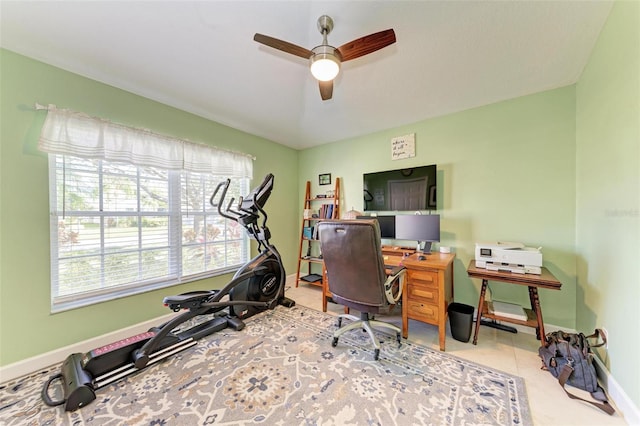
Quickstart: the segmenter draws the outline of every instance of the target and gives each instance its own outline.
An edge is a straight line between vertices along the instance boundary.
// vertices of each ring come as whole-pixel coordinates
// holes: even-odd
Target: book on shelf
[[[303,227],[303,237],[307,239],[313,239],[314,237],[314,227]]]
[[[333,217],[333,213],[334,205],[332,204],[323,204],[320,208],[320,218],[326,219],[330,219]]]

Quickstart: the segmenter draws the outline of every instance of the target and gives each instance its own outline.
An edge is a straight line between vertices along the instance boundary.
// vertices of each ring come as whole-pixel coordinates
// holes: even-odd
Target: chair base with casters
[[[336,347],[338,343],[339,337],[348,331],[361,328],[368,333],[374,347],[374,360],[378,360],[380,352],[380,344],[375,335],[373,328],[384,328],[392,330],[396,332],[396,339],[400,348],[401,344],[401,329],[395,325],[370,318],[368,312],[362,312],[360,318],[349,314],[341,314],[338,318],[338,329],[334,332],[333,337],[332,346]],[[342,318],[353,320],[354,322],[342,328]]]

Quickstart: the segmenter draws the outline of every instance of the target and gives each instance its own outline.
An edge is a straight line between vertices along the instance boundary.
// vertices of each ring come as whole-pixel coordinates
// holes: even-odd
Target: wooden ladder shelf
[[[320,247],[320,243],[317,236],[317,226],[319,222],[326,220],[340,219],[340,178],[336,178],[335,181],[333,196],[320,197],[311,195],[311,182],[307,180],[303,206],[303,215],[300,234],[297,274],[296,277],[296,288],[301,283],[325,287],[324,263],[321,256]]]

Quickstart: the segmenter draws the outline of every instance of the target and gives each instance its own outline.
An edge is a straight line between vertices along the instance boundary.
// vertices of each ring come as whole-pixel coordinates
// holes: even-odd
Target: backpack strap
[[[561,386],[567,395],[572,399],[582,400],[583,401],[593,405],[611,415],[615,413],[614,409],[609,403],[604,396],[604,390],[598,386],[598,392],[595,392],[591,395],[596,394],[604,398],[604,400],[600,403],[582,398],[569,392],[565,387],[565,385],[568,379],[573,372],[573,368],[569,364],[565,364],[561,372],[558,377],[558,381]]]
[[[603,330],[596,328],[598,329],[595,329],[594,333],[590,335],[585,337],[587,339],[595,338],[596,340],[599,338],[602,340],[599,344],[590,345],[591,348],[600,347],[606,345],[607,343],[606,335],[601,331]]]

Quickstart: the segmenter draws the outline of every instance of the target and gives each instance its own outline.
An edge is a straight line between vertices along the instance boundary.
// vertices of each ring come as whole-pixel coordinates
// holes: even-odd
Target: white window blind
[[[245,262],[249,256],[248,238],[242,227],[221,217],[208,202],[217,183],[227,178],[233,179],[229,194],[236,198],[248,192],[252,168],[251,158],[245,155],[166,137],[144,130],[134,129],[69,111],[50,109],[42,133],[40,148],[50,153],[50,181],[52,284],[52,311],[59,311],[232,271]]]

